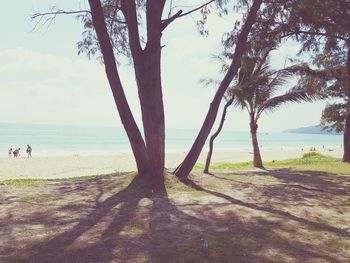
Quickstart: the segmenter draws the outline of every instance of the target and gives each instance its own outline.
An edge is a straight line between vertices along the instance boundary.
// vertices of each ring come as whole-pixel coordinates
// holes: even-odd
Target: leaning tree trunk
[[[344,130],[343,141],[344,150],[343,157],[342,161],[350,163],[350,104],[350,55],[350,40],[348,40],[347,43],[347,49],[348,47],[347,54],[347,93],[348,99],[347,97],[348,103],[347,116],[346,118]]]
[[[176,169],[174,172],[175,175],[181,178],[186,178],[194,166],[201,152],[209,134],[215,121],[219,106],[222,99],[229,85],[236,74],[240,66],[241,58],[244,52],[249,32],[250,32],[251,28],[254,23],[259,9],[262,2],[262,0],[254,0],[252,7],[251,7],[245,23],[239,35],[236,46],[232,62],[224,78],[218,88],[213,100],[210,105],[209,110],[197,137],[190,150],[183,161]]]
[[[215,138],[218,136],[221,131],[222,130],[225,119],[227,112],[227,108],[232,104],[234,100],[234,96],[232,96],[227,102],[224,107],[222,115],[219,126],[217,130],[211,137],[209,143],[209,150],[207,155],[206,162],[204,170],[204,173],[209,173],[209,168],[213,151],[213,146]]]
[[[139,129],[135,121],[127,101],[120,79],[113,50],[107,30],[100,0],[89,0],[89,4],[91,9],[92,20],[103,57],[106,73],[118,111],[120,117],[124,128],[127,134],[136,162],[139,175],[149,175],[149,162],[145,144]]]
[[[254,167],[261,168],[263,168],[263,165],[259,147],[257,136],[257,132],[258,126],[255,121],[251,121],[250,124],[250,129],[252,142],[253,148],[253,163]]]

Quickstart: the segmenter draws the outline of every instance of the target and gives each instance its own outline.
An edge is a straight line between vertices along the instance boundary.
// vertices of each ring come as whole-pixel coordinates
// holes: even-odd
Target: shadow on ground
[[[204,175],[196,172],[189,180],[181,183],[176,178],[168,176],[166,180],[166,189],[157,193],[153,192],[146,181],[132,175],[50,183],[31,186],[1,186],[0,207],[0,262],[343,262],[350,261],[350,196],[349,189],[350,177],[286,169],[276,169],[264,173],[250,172],[238,174],[223,174]],[[203,240],[209,240],[209,252],[201,251]]]

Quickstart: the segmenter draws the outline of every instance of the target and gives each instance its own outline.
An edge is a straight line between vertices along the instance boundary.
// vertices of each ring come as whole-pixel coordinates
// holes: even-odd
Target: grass
[[[12,186],[32,186],[38,184],[44,183],[50,181],[47,179],[10,179],[1,181],[0,182],[1,183]]]
[[[336,174],[350,174],[350,164],[341,162],[341,159],[328,156],[322,155],[316,152],[310,152],[304,154],[301,158],[297,158],[277,161],[265,162],[264,165],[265,168],[294,168],[302,170],[318,171]],[[210,166],[211,169],[244,169],[253,167],[253,162],[242,162],[240,163],[220,163]],[[205,165],[199,164],[195,166],[198,169],[203,169]]]
[[[35,185],[49,182],[66,181],[72,181],[72,182],[81,180],[85,180],[101,178],[106,177],[117,177],[129,174],[132,178],[137,175],[136,171],[131,173],[116,173],[104,175],[95,175],[85,176],[73,177],[58,179],[32,179],[28,178],[22,179],[8,179],[0,181],[0,185],[2,183],[7,185],[14,186],[31,186]]]

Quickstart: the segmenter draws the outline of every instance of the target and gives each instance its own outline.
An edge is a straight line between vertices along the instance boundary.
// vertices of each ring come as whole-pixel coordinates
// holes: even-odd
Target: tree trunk
[[[127,134],[136,162],[139,175],[149,175],[149,171],[150,167],[145,144],[139,129],[135,121],[127,101],[120,79],[113,50],[107,30],[100,0],[89,0],[89,4],[91,9],[91,13],[94,26],[101,50],[103,57],[106,73],[120,117],[124,128]]]
[[[257,137],[257,132],[258,126],[255,121],[251,121],[250,124],[250,129],[252,141],[253,149],[253,163],[254,167],[261,168],[263,168],[263,165],[259,147]]]
[[[146,52],[145,60],[147,61],[138,74],[139,96],[142,114],[142,118],[147,149],[147,153],[149,158],[152,176],[157,181],[162,181],[164,171],[165,159],[165,123],[164,112],[160,74],[160,45],[158,54],[152,54],[148,57]]]
[[[343,157],[342,161],[350,163],[350,116],[347,116],[345,123],[343,139]]]
[[[234,100],[234,96],[232,96],[227,102],[224,107],[221,119],[219,126],[217,130],[211,137],[209,143],[209,150],[207,156],[205,167],[204,169],[204,173],[209,173],[209,168],[213,151],[213,144],[215,139],[219,134],[221,131],[222,130],[225,119],[227,112],[227,108],[232,104]]]
[[[129,29],[129,41],[134,63],[135,74],[136,78],[141,109],[147,153],[150,166],[150,170],[152,177],[156,183],[162,182],[163,178],[165,159],[165,125],[161,78],[161,33],[162,29],[161,20],[162,12],[164,7],[165,1],[153,0],[148,0],[146,6],[147,10],[146,14],[147,30],[147,42],[144,50],[141,49],[137,23],[137,13],[135,5],[135,1],[123,0],[123,8]]]
[[[245,23],[238,38],[237,43],[231,65],[229,69],[221,83],[218,88],[213,100],[210,105],[208,112],[201,128],[198,135],[189,152],[183,161],[176,169],[174,172],[174,174],[181,178],[186,178],[194,166],[202,150],[206,140],[210,132],[215,121],[219,106],[222,99],[229,85],[236,74],[240,66],[241,58],[244,52],[249,32],[250,32],[251,28],[254,23],[259,9],[262,2],[262,0],[255,0],[250,10]]]
[[[348,40],[347,43],[347,49],[348,47],[347,56],[347,87],[348,87],[347,91],[348,99],[347,97],[348,104],[347,115],[345,123],[343,139],[343,144],[344,150],[343,157],[342,161],[350,163],[350,104],[350,55],[350,40]]]

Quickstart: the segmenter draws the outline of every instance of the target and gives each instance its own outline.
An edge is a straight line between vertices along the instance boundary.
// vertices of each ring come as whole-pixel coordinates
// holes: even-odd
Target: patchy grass
[[[249,161],[251,162],[232,163],[228,163],[224,162],[215,164],[213,164],[209,167],[212,169],[244,169],[253,167],[253,162]],[[195,165],[195,169],[199,169],[203,170],[205,166],[204,164],[198,163]]]
[[[341,159],[328,156],[322,155],[316,152],[305,153],[301,158],[290,159],[277,161],[268,162],[264,162],[264,168],[294,168],[304,170],[318,171],[337,174],[350,174],[350,164],[342,162]],[[223,163],[213,164],[209,169],[244,169],[253,167],[253,162],[243,162],[241,163]],[[199,164],[195,166],[198,169],[203,169],[205,165]]]
[[[2,183],[6,185],[13,186],[32,186],[37,184],[41,184],[50,181],[46,179],[9,179],[7,180],[0,181],[0,183]]]
[[[123,172],[125,173],[116,173],[104,175],[95,175],[85,176],[73,177],[58,179],[32,179],[28,178],[22,179],[8,179],[0,181],[0,183],[11,186],[30,186],[51,182],[68,181],[72,181],[72,182],[76,181],[94,179],[104,178],[115,177],[119,177],[127,174],[133,177],[134,177],[138,174],[136,172],[128,173]]]

